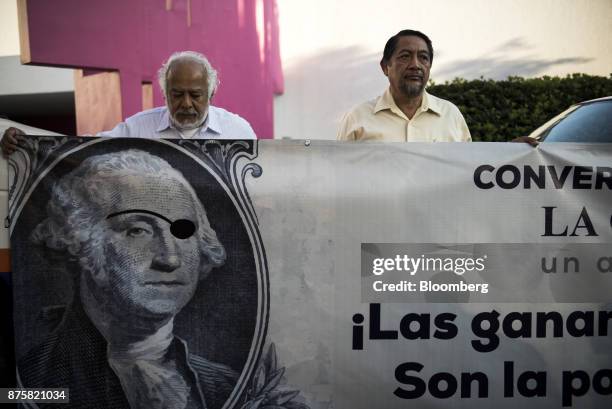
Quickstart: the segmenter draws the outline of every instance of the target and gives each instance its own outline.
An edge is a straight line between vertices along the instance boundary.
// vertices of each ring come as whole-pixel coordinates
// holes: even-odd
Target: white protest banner
[[[534,149],[523,144],[367,144],[314,141],[188,141],[38,137],[11,158],[10,215],[18,376],[23,387],[70,388],[70,407],[145,407],[159,401],[172,407],[243,408],[516,408],[607,408],[612,398],[612,145],[543,144]]]

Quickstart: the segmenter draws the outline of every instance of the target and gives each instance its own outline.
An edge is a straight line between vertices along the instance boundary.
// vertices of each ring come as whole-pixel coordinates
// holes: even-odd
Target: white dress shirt
[[[457,107],[450,102],[432,95],[424,91],[422,101],[413,118],[409,119],[396,104],[388,88],[382,96],[364,103],[358,106],[344,116],[337,135],[337,140],[357,140],[383,142],[467,142],[471,141],[471,136],[465,120]]]
[[[256,139],[256,135],[248,122],[241,117],[218,107],[209,106],[207,118],[201,127],[192,135],[186,131],[182,132],[175,128],[171,121],[167,107],[159,107],[137,113],[120,123],[111,130],[99,133],[98,136],[117,137],[187,139]]]

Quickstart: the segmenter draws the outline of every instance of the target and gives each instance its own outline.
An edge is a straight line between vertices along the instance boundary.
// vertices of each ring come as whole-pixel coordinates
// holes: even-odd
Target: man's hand
[[[526,143],[534,147],[538,146],[539,145],[539,141],[537,139],[526,136],[521,136],[512,140],[511,142]]]
[[[18,148],[19,139],[25,135],[24,131],[14,127],[10,127],[5,130],[0,143],[3,155],[6,157],[14,152]]]

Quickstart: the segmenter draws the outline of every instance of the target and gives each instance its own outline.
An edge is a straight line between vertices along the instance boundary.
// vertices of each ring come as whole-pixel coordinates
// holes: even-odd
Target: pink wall
[[[277,8],[274,0],[32,0],[26,0],[31,64],[118,71],[120,76],[123,117],[127,117],[142,109],[142,97],[141,82],[154,82],[154,105],[164,104],[160,90],[156,83],[156,73],[163,61],[173,52],[183,50],[195,50],[205,54],[220,74],[221,84],[212,104],[225,108],[242,116],[249,121],[260,139],[273,137],[273,95],[283,91],[283,79],[279,53]],[[192,24],[188,27],[188,14]]]

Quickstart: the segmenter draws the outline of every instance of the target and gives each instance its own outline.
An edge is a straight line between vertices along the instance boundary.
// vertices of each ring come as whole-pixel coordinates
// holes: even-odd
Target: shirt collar
[[[383,110],[390,110],[396,114],[404,117],[404,114],[396,104],[390,91],[390,88],[387,88],[382,96],[379,97],[374,107],[373,114],[375,114]],[[435,98],[433,97],[424,90],[421,105],[418,111],[424,112],[431,111],[437,115],[441,115],[441,108]]]
[[[209,106],[207,117],[199,132],[202,133],[208,130],[214,133],[221,135],[222,129],[218,115],[217,111],[213,106]],[[161,116],[160,121],[156,130],[158,133],[170,128],[174,128],[170,119],[169,110],[166,108]]]
[[[424,91],[423,93],[422,108],[423,112],[427,111],[431,111],[441,117],[442,109],[437,99],[433,96]]]
[[[160,133],[167,129],[171,127],[170,117],[169,114],[169,109],[165,108],[159,122],[156,132]]]
[[[389,88],[387,88],[381,97],[379,97],[374,107],[373,114],[375,114],[383,110],[390,110],[395,113],[402,116],[404,115],[396,104],[392,96]]]
[[[204,130],[209,130],[221,136],[222,132],[221,122],[217,111],[215,107],[209,106],[207,118],[205,122],[201,132],[206,131]]]

